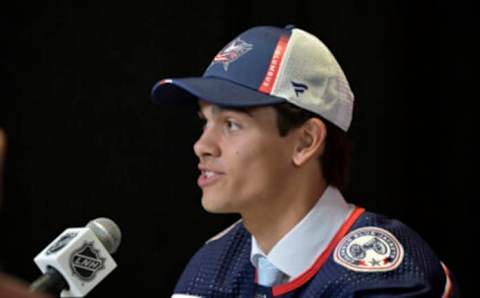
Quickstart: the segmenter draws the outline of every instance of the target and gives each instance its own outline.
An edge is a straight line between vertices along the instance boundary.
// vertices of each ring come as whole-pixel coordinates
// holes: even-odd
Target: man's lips
[[[225,175],[225,173],[211,168],[200,165],[199,164],[199,169],[201,172],[197,181],[198,186],[202,188],[211,185],[215,183]]]

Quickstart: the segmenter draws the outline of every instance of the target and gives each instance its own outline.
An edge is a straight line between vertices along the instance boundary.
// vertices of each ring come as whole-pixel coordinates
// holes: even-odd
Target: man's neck
[[[255,206],[254,210],[242,213],[243,222],[248,231],[254,236],[258,244],[264,253],[268,254],[278,241],[290,231],[294,226],[300,222],[313,207],[326,189],[327,185],[323,179],[318,179],[316,183],[308,183],[311,181],[306,181],[300,182],[301,185],[294,183],[290,183],[290,188],[282,187],[282,194],[274,199],[263,205],[259,204]]]

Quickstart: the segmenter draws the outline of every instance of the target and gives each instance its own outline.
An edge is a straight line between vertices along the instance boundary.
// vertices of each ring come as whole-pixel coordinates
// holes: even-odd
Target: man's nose
[[[220,155],[220,149],[218,143],[218,137],[213,129],[209,128],[205,128],[198,140],[195,143],[193,147],[195,154],[200,158],[208,156],[212,156],[216,157]]]

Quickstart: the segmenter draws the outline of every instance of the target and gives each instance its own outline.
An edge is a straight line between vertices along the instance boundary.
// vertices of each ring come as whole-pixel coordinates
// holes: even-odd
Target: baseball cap
[[[305,31],[289,25],[284,28],[269,26],[254,27],[242,33],[224,47],[214,58],[201,77],[173,78],[164,79],[155,84],[152,90],[152,97],[155,103],[176,102],[201,99],[216,105],[235,108],[264,106],[287,102],[317,114],[344,130],[348,131],[352,118],[354,97],[347,80],[340,66],[331,52],[317,37]]]

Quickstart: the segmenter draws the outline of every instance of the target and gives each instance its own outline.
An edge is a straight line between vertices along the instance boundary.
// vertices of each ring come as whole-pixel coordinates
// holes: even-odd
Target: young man
[[[451,297],[457,295],[448,270],[419,236],[403,224],[347,203],[341,193],[346,183],[349,153],[346,133],[352,120],[353,96],[343,72],[334,57],[322,42],[307,32],[289,26],[285,28],[255,27],[241,34],[219,52],[201,78],[165,79],[155,85],[151,93],[156,102],[180,101],[185,100],[198,101],[200,117],[205,121],[203,132],[193,148],[199,159],[200,176],[197,183],[202,189],[202,205],[208,211],[216,213],[239,213],[242,219],[206,243],[193,257],[178,282],[173,297],[418,297]]]

